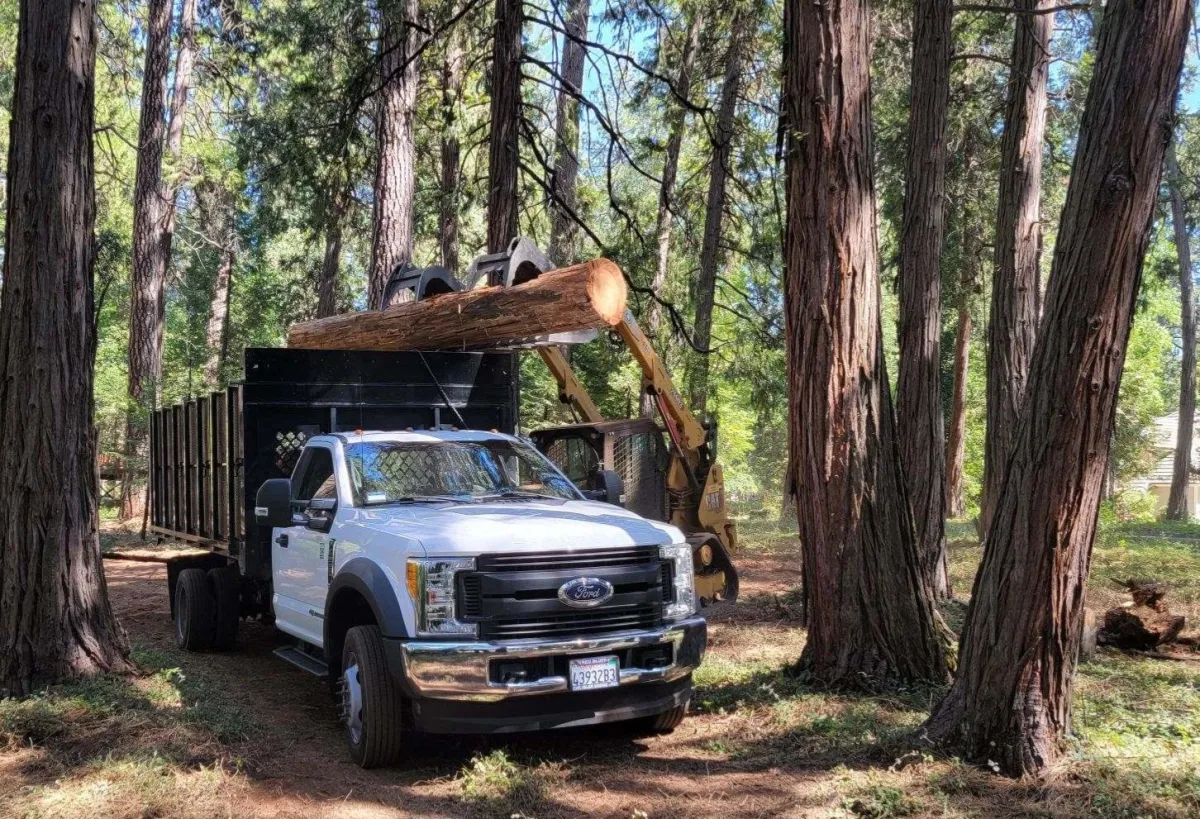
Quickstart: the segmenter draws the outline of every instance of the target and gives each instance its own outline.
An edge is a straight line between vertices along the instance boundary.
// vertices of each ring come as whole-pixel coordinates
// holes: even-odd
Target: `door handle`
[[[289,539],[287,533],[281,533],[274,541],[282,548],[288,548],[289,543]]]

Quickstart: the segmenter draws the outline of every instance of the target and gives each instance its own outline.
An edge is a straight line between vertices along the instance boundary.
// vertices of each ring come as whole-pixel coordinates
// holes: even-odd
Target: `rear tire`
[[[188,651],[204,651],[212,645],[216,628],[216,603],[204,569],[192,568],[181,572],[177,580],[175,592],[175,629],[177,646]]]
[[[388,671],[381,635],[378,626],[354,626],[347,632],[342,657],[341,698],[342,719],[351,756],[363,769],[391,765],[399,758],[402,748],[402,720],[403,696]]]
[[[207,574],[207,579],[212,590],[215,604],[214,631],[212,646],[215,650],[224,651],[235,647],[240,617],[240,593],[238,576],[231,567],[210,569]]]

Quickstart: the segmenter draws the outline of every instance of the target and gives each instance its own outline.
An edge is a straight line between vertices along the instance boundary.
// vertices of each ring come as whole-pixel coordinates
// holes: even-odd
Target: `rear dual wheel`
[[[231,649],[235,645],[240,614],[240,597],[238,579],[232,568],[215,568],[207,571],[192,567],[181,572],[177,580],[175,592],[175,630],[177,646],[189,651],[203,651],[208,649],[225,650]]]

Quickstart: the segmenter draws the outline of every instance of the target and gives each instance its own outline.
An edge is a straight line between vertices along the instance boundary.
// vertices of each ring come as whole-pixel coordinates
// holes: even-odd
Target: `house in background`
[[[1127,488],[1146,492],[1154,497],[1160,515],[1164,513],[1168,503],[1173,469],[1178,426],[1178,411],[1155,420],[1156,451],[1159,456],[1150,473],[1128,482]],[[1197,415],[1194,429],[1191,465],[1193,473],[1190,479],[1187,494],[1188,516],[1193,519],[1200,519],[1200,476],[1195,471],[1200,468],[1200,415]]]

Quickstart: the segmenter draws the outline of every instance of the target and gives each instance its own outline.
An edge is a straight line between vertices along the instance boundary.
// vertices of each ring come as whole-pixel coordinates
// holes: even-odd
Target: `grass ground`
[[[669,737],[637,737],[613,728],[504,739],[426,740],[411,761],[387,772],[361,772],[347,762],[322,683],[270,658],[271,632],[255,624],[243,629],[242,647],[231,655],[186,655],[173,647],[160,566],[109,561],[110,590],[145,671],[141,676],[105,678],[55,687],[25,701],[0,701],[0,816],[378,816],[671,817],[1089,817],[1115,819],[1200,817],[1200,663],[1140,659],[1103,651],[1079,671],[1071,761],[1052,782],[1015,782],[921,750],[914,732],[940,691],[923,687],[896,688],[871,697],[826,692],[790,670],[805,641],[796,591],[798,558],[793,536],[744,527],[743,600],[711,617],[711,649],[698,675],[692,715]],[[1102,531],[1095,552],[1088,601],[1099,610],[1122,599],[1118,582],[1134,576],[1168,583],[1168,602],[1195,624],[1200,616],[1200,527],[1113,525]],[[980,551],[968,524],[951,524],[952,575],[960,600],[947,608],[948,620],[960,617]]]

